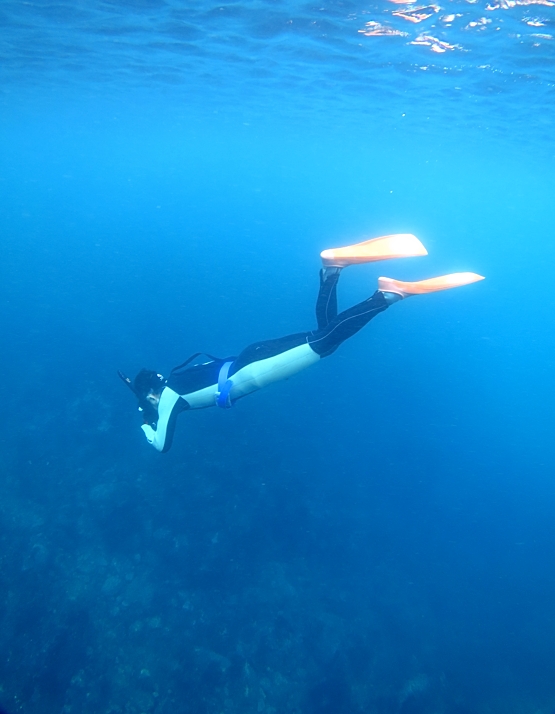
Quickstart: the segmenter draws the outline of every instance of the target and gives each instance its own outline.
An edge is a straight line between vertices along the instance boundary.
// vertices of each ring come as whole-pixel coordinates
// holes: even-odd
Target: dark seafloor
[[[10,714],[548,714],[555,712],[554,281],[554,7],[552,1],[448,2],[417,9],[414,3],[182,2],[177,0],[5,1],[0,8],[0,365],[2,404],[0,494],[0,705]],[[250,342],[313,328],[321,249],[391,232],[414,232],[427,245],[429,257],[348,268],[341,277],[340,306],[366,298],[375,288],[378,274],[414,280],[457,270],[479,271],[487,281],[454,291],[407,300],[389,309],[322,364],[243,400],[228,412],[215,409],[181,415],[172,451],[160,456],[144,440],[134,398],[117,378],[117,368],[133,376],[143,365],[166,373],[196,350],[232,355]]]

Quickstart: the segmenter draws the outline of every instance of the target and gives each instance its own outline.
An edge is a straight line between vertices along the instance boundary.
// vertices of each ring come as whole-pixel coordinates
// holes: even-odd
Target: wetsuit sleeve
[[[156,449],[161,452],[166,452],[170,449],[172,441],[177,417],[180,412],[187,408],[186,403],[182,400],[178,394],[168,387],[165,387],[162,392],[158,406],[158,419],[155,430],[149,424],[143,424],[141,428],[145,434],[148,442]]]

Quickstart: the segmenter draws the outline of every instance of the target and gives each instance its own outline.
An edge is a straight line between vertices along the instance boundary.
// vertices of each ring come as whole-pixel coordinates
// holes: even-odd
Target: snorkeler
[[[427,255],[427,251],[419,240],[411,234],[397,234],[369,240],[343,248],[324,250],[321,254],[323,266],[320,272],[320,287],[316,305],[317,330],[285,336],[278,339],[255,343],[247,347],[237,356],[218,358],[207,355],[208,360],[201,363],[194,362],[202,353],[197,353],[171,371],[167,379],[155,371],[142,369],[133,381],[120,372],[119,376],[138,398],[144,421],[142,427],[148,442],[161,452],[167,452],[171,447],[177,416],[183,411],[214,406],[229,408],[239,399],[274,382],[287,378],[333,353],[344,341],[356,333],[378,314],[394,303],[410,296],[424,294],[466,285],[484,279],[475,273],[456,273],[416,282],[404,282],[384,277],[378,278],[378,289],[370,298],[338,314],[336,290],[341,271],[346,266],[389,259]]]

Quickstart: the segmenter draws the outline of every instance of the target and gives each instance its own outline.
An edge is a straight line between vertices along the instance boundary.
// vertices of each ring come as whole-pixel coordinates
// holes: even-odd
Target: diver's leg
[[[316,306],[316,317],[319,330],[323,329],[337,317],[337,282],[342,268],[351,265],[379,261],[393,258],[397,258],[426,255],[427,251],[420,241],[411,234],[396,234],[372,239],[340,248],[326,249],[320,253],[323,267],[320,273],[320,288]]]
[[[230,368],[228,376],[232,383],[229,398],[233,401],[274,382],[285,379],[319,361],[320,357],[308,344],[309,333],[305,332],[287,336],[282,338],[255,343],[243,350]]]
[[[405,282],[389,278],[380,277],[378,281],[379,289],[368,299],[342,312],[323,328],[310,334],[308,341],[311,348],[320,356],[324,357],[334,352],[341,343],[356,333],[378,314],[394,303],[411,296],[431,293],[463,286],[484,279],[479,274],[467,272],[446,275],[435,278],[413,282]]]
[[[340,276],[341,268],[337,267],[324,268],[320,269],[320,286],[316,306],[316,316],[318,329],[321,329],[328,325],[337,315],[337,284]]]
[[[228,378],[233,383],[229,394],[232,401],[274,382],[287,378],[311,365],[335,351],[340,344],[360,330],[374,317],[390,305],[411,295],[446,289],[483,279],[473,273],[451,275],[415,283],[403,283],[387,278],[380,278],[378,290],[368,299],[339,314],[324,327],[314,332],[294,334],[274,340],[255,343],[244,349],[229,369]]]
[[[396,295],[393,299],[389,297],[390,293],[384,293],[378,290],[368,299],[342,312],[334,319],[328,323],[325,327],[309,334],[308,342],[310,346],[321,357],[327,356],[336,350],[341,343],[356,333],[378,314],[386,310],[390,303],[402,298]]]
[[[304,332],[289,335],[276,339],[262,341],[251,344],[241,351],[239,355],[234,361],[229,373],[229,377],[235,374],[245,367],[255,362],[261,362],[287,352],[307,342],[306,337],[308,333]]]

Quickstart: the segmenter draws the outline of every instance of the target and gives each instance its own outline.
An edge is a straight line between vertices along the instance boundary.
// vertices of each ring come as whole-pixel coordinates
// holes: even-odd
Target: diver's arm
[[[171,445],[175,424],[175,420],[180,410],[178,403],[181,396],[167,386],[162,391],[158,405],[158,418],[156,431],[148,424],[143,424],[141,427],[149,443],[160,452],[168,451]]]

